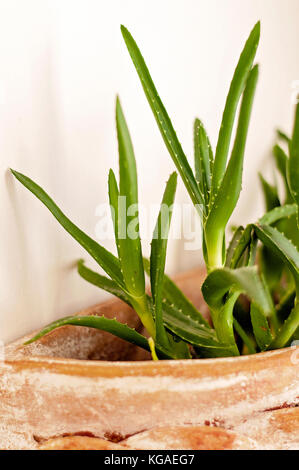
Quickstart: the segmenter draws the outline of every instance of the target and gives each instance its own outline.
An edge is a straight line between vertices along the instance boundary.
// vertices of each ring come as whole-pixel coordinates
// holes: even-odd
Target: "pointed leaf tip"
[[[257,37],[260,38],[261,28],[261,21],[259,20],[255,25],[252,31],[252,33],[256,34]]]

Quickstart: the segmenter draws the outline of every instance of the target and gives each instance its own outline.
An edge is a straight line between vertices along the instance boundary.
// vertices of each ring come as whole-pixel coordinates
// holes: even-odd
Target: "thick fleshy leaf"
[[[218,139],[214,162],[213,174],[212,177],[212,197],[215,196],[222,181],[225,171],[235,117],[239,101],[242,94],[249,74],[252,67],[259,41],[260,35],[260,23],[258,22],[253,29],[248,39],[242,52],[231,83],[224,111]]]
[[[293,219],[297,212],[297,208],[295,204],[291,205],[288,205],[276,207],[266,214],[259,220],[259,224],[264,225],[275,225],[278,230],[282,232],[286,232],[288,235],[292,235],[295,228],[295,239],[297,232],[298,234],[296,220]],[[262,246],[260,252],[260,265],[266,281],[271,291],[275,292],[279,287],[284,268],[284,263],[280,257],[270,248],[267,246]]]
[[[50,324],[43,329],[34,337],[25,344],[29,344],[34,342],[55,329],[67,325],[82,326],[96,329],[110,333],[124,340],[149,351],[150,350],[148,342],[146,338],[133,329],[124,324],[121,323],[114,319],[109,319],[103,316],[70,316],[61,319]],[[156,345],[157,352],[164,358],[174,358],[164,351],[162,351],[160,347]]]
[[[132,300],[128,293],[118,287],[117,284],[104,276],[102,276],[86,267],[81,259],[78,264],[78,269],[79,273],[85,280],[98,287],[116,296],[134,308]],[[187,345],[174,342],[169,338],[170,345],[168,345],[167,351],[172,347],[171,352],[175,357],[188,359],[190,356]],[[171,317],[172,307],[168,305],[165,308],[166,302],[163,302],[163,321],[165,326],[169,326],[171,323]],[[180,310],[175,309],[175,318],[180,324],[184,324],[184,318],[185,314]],[[149,309],[154,312],[153,298],[147,295],[147,302]],[[201,323],[193,321],[196,325]],[[167,322],[164,318],[165,314],[167,318]],[[164,313],[166,308],[168,313]],[[168,329],[172,332],[172,327]]]
[[[296,285],[297,291],[297,296],[299,293],[299,252],[290,240],[289,240],[279,231],[275,228],[267,225],[255,225],[254,227],[257,235],[264,245],[274,252],[286,265],[290,270],[293,274]]]
[[[228,345],[220,343],[214,330],[201,324],[190,317],[170,304],[164,303],[163,306],[163,319],[168,329],[180,338],[194,346],[199,348],[204,356],[216,357],[233,356],[233,349]]]
[[[164,273],[163,294],[164,304],[167,303],[174,308],[182,313],[196,322],[209,328],[211,328],[208,322],[204,319],[203,315],[199,312],[193,304],[184,294],[179,288],[175,282],[168,276]],[[150,272],[150,264],[148,259],[144,258],[144,265],[146,273],[149,274]]]
[[[142,257],[141,244],[139,233],[138,210],[138,199],[137,176],[136,163],[132,143],[129,132],[119,100],[117,98],[116,107],[116,121],[119,155],[119,169],[120,173],[119,190],[119,195],[124,203],[124,207],[120,208],[118,203],[118,226],[119,234],[118,239],[119,253],[119,257],[126,288],[130,294],[136,297],[144,296],[145,290],[145,282]]]
[[[299,230],[299,103],[296,108],[295,121],[293,133],[292,140],[290,144],[290,155],[288,169],[288,178],[290,190],[294,200],[298,206],[298,215],[297,219],[298,225]]]
[[[286,133],[279,129],[276,130],[277,136],[278,138],[288,144],[289,144],[291,140],[287,135]]]
[[[278,191],[277,187],[272,185],[266,181],[264,177],[260,174],[259,175],[262,187],[265,202],[266,210],[270,211],[277,207],[281,205],[279,200]]]
[[[205,214],[208,208],[210,192],[211,184],[211,173],[213,165],[213,155],[210,142],[208,136],[202,123],[199,119],[196,119],[194,125],[194,152],[195,174],[198,185],[204,200],[205,200]]]
[[[242,238],[242,236],[244,232],[244,228],[245,227],[241,226],[239,228],[238,226],[234,232],[234,233],[227,249],[225,267],[231,267],[231,264],[234,253]]]
[[[212,310],[220,310],[223,306],[225,302],[225,295],[230,291],[239,291],[247,295],[259,308],[263,312],[265,316],[271,316],[273,312],[273,305],[258,274],[256,267],[244,267],[246,268],[231,269],[225,268],[214,270],[209,274],[202,287],[203,294],[206,301]]]
[[[223,264],[222,256],[223,238],[227,223],[237,203],[241,191],[242,181],[243,164],[245,148],[254,96],[258,77],[258,68],[256,65],[250,72],[244,92],[242,100],[234,145],[232,150],[232,154],[219,189],[213,201],[211,201],[209,214],[205,226],[205,239],[207,246],[209,265],[210,268],[219,267]],[[214,169],[215,172],[216,158],[215,156]]]
[[[273,339],[273,337],[268,323],[268,319],[264,316],[260,309],[256,307],[254,303],[251,303],[250,313],[253,330],[255,338],[259,347],[261,351],[265,351],[271,343]]]
[[[221,307],[217,310],[213,309],[211,313],[214,325],[216,329],[218,339],[222,342],[230,344],[231,348],[233,349],[234,353],[233,355],[238,356],[239,352],[236,342],[234,331],[233,318],[233,314],[235,305],[241,293],[241,291],[237,289],[231,289],[228,293],[226,297],[225,301]]]
[[[282,322],[285,321],[289,314],[292,310],[294,307],[296,297],[296,293],[295,289],[291,287],[283,296],[280,301],[278,305],[276,307],[278,320]]]
[[[282,219],[289,218],[296,214],[297,210],[297,208],[295,204],[289,204],[291,205],[287,205],[276,207],[270,211],[265,214],[264,216],[259,219],[259,224],[264,225],[272,225],[281,220]]]
[[[116,178],[114,173],[112,169],[110,169],[109,174],[108,183],[109,203],[110,201],[111,214],[114,228],[116,245],[117,246],[118,254],[118,256],[120,252],[119,239],[119,235],[118,216],[119,218],[118,211],[119,191]]]
[[[230,344],[235,351],[235,356],[238,352],[235,342],[233,327],[234,325],[233,312],[236,301],[242,293],[247,295],[259,310],[261,315],[271,317],[276,313],[271,298],[258,274],[256,267],[244,267],[246,268],[231,269],[225,268],[212,271],[208,276],[202,287],[202,291],[205,299],[211,309],[212,318],[220,341],[226,343]]]
[[[78,272],[80,276],[88,282],[95,286],[100,288],[107,292],[112,294],[129,304],[131,303],[130,297],[124,290],[120,288],[116,282],[92,270],[85,266],[83,259],[78,262]]]
[[[288,157],[286,153],[284,151],[279,145],[275,145],[273,149],[273,153],[275,160],[277,168],[283,179],[285,190],[285,204],[290,203],[293,201],[291,196],[289,187],[287,174],[288,168]]]
[[[200,206],[204,203],[197,185],[196,180],[173,127],[171,121],[155,87],[146,64],[136,43],[129,31],[123,26],[121,26],[121,31],[130,55],[140,79],[146,97],[151,108],[166,146],[180,174],[193,203]]]
[[[248,225],[244,230],[238,229],[238,233],[236,233],[236,237],[232,241],[227,254],[228,257],[226,263],[226,267],[234,269],[237,267],[244,253],[250,246],[252,238],[252,232],[253,230],[252,225]]]
[[[280,283],[284,268],[284,264],[280,258],[275,252],[266,246],[261,246],[259,254],[259,262],[260,268],[262,272],[267,285],[274,296],[275,292]]]
[[[276,337],[270,345],[268,349],[279,349],[289,345],[294,335],[298,332],[299,324],[299,304],[298,300],[293,309],[281,328]]]
[[[251,234],[251,241],[248,250],[248,260],[246,264],[246,266],[254,266],[256,263],[257,252],[258,240],[254,231]]]
[[[124,286],[123,277],[120,268],[119,261],[116,257],[92,239],[87,235],[68,219],[55,203],[44,190],[29,178],[22,174],[13,170],[11,170],[14,176],[29,190],[48,208],[53,215],[67,232],[88,252],[110,277],[116,281],[119,286]]]
[[[177,183],[177,174],[173,173],[170,177],[167,183],[157,221],[155,228],[151,245],[150,268],[151,290],[154,304],[155,314],[156,336],[158,343],[167,345],[168,341],[167,335],[163,323],[162,309],[163,291],[164,275],[168,237],[170,226]]]

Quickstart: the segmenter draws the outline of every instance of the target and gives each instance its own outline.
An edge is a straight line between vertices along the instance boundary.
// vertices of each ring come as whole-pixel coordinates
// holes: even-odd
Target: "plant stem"
[[[236,344],[235,339],[233,325],[233,310],[235,303],[240,295],[240,291],[236,292],[230,292],[226,301],[220,311],[216,313],[214,312],[213,320],[217,334],[219,340],[225,344],[229,344],[233,350],[233,354],[236,356],[240,355],[239,351]]]
[[[205,232],[206,245],[207,249],[208,261],[207,269],[209,273],[215,269],[223,267],[223,240],[224,234],[222,230],[218,230],[215,234],[212,233],[208,235]]]
[[[138,315],[142,323],[152,338],[155,339],[156,335],[156,330],[154,321],[148,305],[147,299],[145,293],[143,296],[139,297],[132,297],[130,296],[131,303],[133,307]]]
[[[157,361],[159,360],[157,355],[156,352],[155,347],[155,343],[152,337],[151,336],[148,340],[148,345],[149,343],[150,350],[152,357],[153,361]]]

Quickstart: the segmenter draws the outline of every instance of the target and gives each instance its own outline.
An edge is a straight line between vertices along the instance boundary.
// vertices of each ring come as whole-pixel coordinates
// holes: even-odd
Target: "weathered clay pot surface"
[[[299,448],[299,349],[293,348],[246,357],[187,361],[148,361],[148,354],[117,339],[108,334],[85,328],[67,326],[53,332],[32,345],[23,346],[24,341],[31,335],[7,346],[5,352],[5,361],[0,364],[0,449],[231,449],[284,449]],[[87,310],[79,314],[104,314],[122,321],[139,330],[141,325],[134,312],[122,302],[114,299]],[[195,304],[204,309],[199,287],[203,278],[202,271],[194,271],[177,278],[178,283]]]

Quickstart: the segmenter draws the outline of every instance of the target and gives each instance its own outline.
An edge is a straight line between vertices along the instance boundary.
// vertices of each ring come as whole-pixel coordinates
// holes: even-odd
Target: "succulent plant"
[[[108,277],[90,270],[81,259],[78,264],[78,273],[87,281],[115,295],[133,307],[147,331],[149,338],[115,320],[97,316],[73,316],[61,319],[47,326],[30,342],[63,325],[78,325],[104,330],[152,352],[153,359],[190,359],[196,357],[212,357],[235,356],[285,347],[297,338],[299,329],[299,232],[298,224],[299,188],[299,104],[296,110],[294,129],[291,139],[278,130],[278,138],[281,144],[274,147],[273,153],[277,169],[284,181],[285,195],[283,200],[279,197],[277,188],[260,176],[266,203],[266,214],[256,222],[243,227],[236,227],[228,247],[225,239],[230,218],[239,198],[242,182],[243,163],[248,130],[258,76],[258,65],[253,65],[260,36],[260,23],[256,23],[242,52],[233,77],[225,105],[216,148],[214,155],[206,130],[201,121],[196,119],[194,125],[194,172],[191,167],[173,128],[171,121],[159,96],[138,46],[127,29],[121,25],[122,34],[164,141],[179,174],[202,221],[203,237],[203,251],[208,273],[202,287],[202,294],[210,310],[212,326],[165,273],[167,243],[177,182],[177,174],[173,173],[167,182],[152,240],[150,260],[143,257],[139,232],[137,170],[132,142],[119,99],[116,102],[116,121],[119,155],[119,182],[111,169],[108,178],[109,199],[112,213],[118,257],[113,255],[73,224],[41,187],[24,175],[12,170],[15,177],[45,205],[64,228],[95,260],[106,273]],[[230,156],[229,151],[238,108],[239,109],[235,135]],[[146,290],[145,273],[149,274],[151,295]],[[125,201],[125,211],[120,210],[120,200]],[[133,221],[135,229],[129,235]],[[164,213],[165,206],[168,210],[168,217]],[[133,206],[135,211],[128,211]]]

